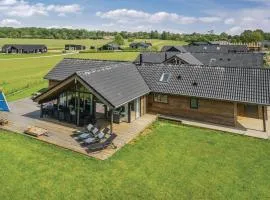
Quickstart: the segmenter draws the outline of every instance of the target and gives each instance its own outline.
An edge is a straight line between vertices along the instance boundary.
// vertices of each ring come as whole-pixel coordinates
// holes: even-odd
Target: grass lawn
[[[8,60],[0,60],[0,86],[4,91],[7,97],[8,101],[11,101],[30,96],[33,93],[47,86],[47,81],[43,80],[43,76],[64,57],[59,56],[59,57],[44,58],[32,59],[12,60],[6,59]]]
[[[134,61],[139,54],[139,52],[106,52],[102,53],[83,53],[71,55],[66,56],[69,58],[76,58],[89,59],[106,60],[112,60],[129,61]]]
[[[256,139],[209,130],[170,124],[165,122],[157,122],[135,141],[127,145],[107,161],[100,161],[83,156],[79,154],[37,141],[25,136],[0,131],[0,167],[1,171],[0,182],[0,199],[81,199],[215,199],[265,199],[270,198],[270,172],[270,161],[269,157],[270,147],[269,141]]]

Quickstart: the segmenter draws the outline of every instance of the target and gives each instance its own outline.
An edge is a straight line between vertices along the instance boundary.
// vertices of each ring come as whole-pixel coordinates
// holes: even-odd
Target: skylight
[[[170,73],[163,73],[159,81],[161,82],[168,83],[169,79],[171,75]]]

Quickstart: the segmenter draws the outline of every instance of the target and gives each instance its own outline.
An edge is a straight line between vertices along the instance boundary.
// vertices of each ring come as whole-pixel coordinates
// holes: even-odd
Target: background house
[[[138,49],[146,49],[152,46],[151,43],[141,42],[134,42],[129,45],[131,47],[129,48]]]
[[[43,45],[33,44],[7,44],[2,47],[2,52],[5,53],[46,53],[48,49],[47,50],[47,46]]]
[[[109,43],[107,44],[106,44],[99,48],[99,50],[103,50],[114,51],[118,51],[123,49],[120,47],[121,46],[115,43]]]
[[[65,50],[74,51],[85,50],[86,48],[86,46],[82,45],[70,44],[66,44],[65,46]]]

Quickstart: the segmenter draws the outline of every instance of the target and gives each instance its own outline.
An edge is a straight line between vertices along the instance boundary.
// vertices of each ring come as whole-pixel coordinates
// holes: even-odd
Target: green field
[[[0,167],[1,171],[0,182],[0,199],[6,200],[31,199],[113,199],[246,199],[269,199],[270,177],[270,161],[269,157],[270,147],[269,141],[251,138],[208,130],[171,124],[163,122],[157,122],[135,141],[127,145],[108,160],[100,161],[38,141],[29,137],[0,131]]]

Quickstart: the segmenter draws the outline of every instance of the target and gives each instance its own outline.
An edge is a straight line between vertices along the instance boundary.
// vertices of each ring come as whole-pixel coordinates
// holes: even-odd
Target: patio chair
[[[92,144],[87,147],[87,151],[88,153],[102,150],[106,148],[111,145],[114,147],[112,148],[118,148],[113,144],[113,140],[118,136],[116,134],[112,133],[113,134],[109,134],[111,135],[103,141],[99,143]]]

